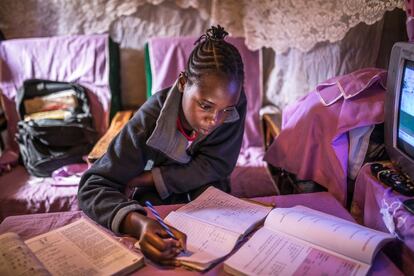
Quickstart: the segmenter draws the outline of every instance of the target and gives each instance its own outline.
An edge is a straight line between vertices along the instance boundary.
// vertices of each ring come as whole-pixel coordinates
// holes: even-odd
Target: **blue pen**
[[[171,230],[168,226],[169,225],[165,224],[158,212],[155,209],[152,204],[148,201],[146,201],[145,204],[149,209],[155,217],[156,219],[166,231],[172,239],[178,240],[174,234],[173,234]]]

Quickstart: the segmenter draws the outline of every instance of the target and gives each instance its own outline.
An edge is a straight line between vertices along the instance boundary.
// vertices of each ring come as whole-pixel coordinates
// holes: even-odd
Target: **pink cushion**
[[[29,214],[64,211],[68,211],[79,210],[77,202],[77,195],[78,185],[59,186],[55,186],[55,181],[51,178],[39,178],[30,176],[25,168],[19,165],[11,170],[11,172],[5,174],[0,177],[0,222],[6,217],[13,215]]]
[[[242,197],[246,198],[259,197],[278,194],[278,191],[269,171],[268,171],[267,167],[262,166],[258,167],[248,166],[236,166],[234,170],[231,175],[231,194],[237,197]]]

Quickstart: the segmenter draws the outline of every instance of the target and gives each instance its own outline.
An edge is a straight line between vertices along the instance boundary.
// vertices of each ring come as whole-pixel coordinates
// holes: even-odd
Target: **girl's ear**
[[[184,91],[184,89],[187,82],[187,78],[185,73],[183,72],[181,72],[178,79],[178,89],[182,94]]]

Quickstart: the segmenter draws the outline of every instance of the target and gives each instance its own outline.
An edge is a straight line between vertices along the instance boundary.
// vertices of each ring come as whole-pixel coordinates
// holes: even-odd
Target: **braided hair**
[[[244,82],[244,67],[242,59],[239,52],[236,47],[224,40],[224,38],[229,34],[219,24],[217,27],[213,26],[195,42],[196,46],[191,53],[188,60],[186,72],[187,77],[190,82],[197,82],[205,73],[217,73],[223,76],[237,81],[242,87]]]

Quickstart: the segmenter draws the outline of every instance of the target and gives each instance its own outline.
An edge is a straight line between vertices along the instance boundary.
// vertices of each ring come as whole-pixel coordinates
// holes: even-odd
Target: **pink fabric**
[[[64,213],[42,214],[7,217],[0,225],[0,234],[11,231],[18,233],[24,240],[67,224],[83,216],[82,212],[66,212]],[[297,205],[302,205],[352,221],[352,216],[328,193],[313,193],[309,194],[305,194],[278,196],[259,198],[254,199],[264,203],[272,203],[279,207],[291,207]],[[182,268],[170,269],[164,269],[159,267],[147,260],[146,261],[147,265],[131,274],[134,275],[146,275],[150,276],[157,275],[200,275],[200,273],[186,270]],[[375,259],[369,275],[403,275],[388,258],[384,254],[380,252]],[[176,209],[182,205],[168,205],[155,207],[163,218],[170,212]],[[222,261],[202,275],[228,275],[223,270]],[[117,238],[130,248],[132,243],[137,240],[128,238]]]
[[[288,171],[295,174],[301,179],[307,179],[315,181],[325,187],[341,202],[345,205],[347,192],[348,137],[347,132],[352,129],[384,122],[384,103],[385,91],[382,85],[385,75],[383,70],[371,68],[367,68],[345,76],[328,80],[327,83],[342,83],[341,87],[346,89],[348,95],[356,95],[347,99],[339,98],[328,106],[324,105],[320,95],[326,99],[335,99],[330,93],[338,95],[341,88],[337,85],[331,85],[324,88],[319,86],[319,90],[311,92],[296,103],[287,107],[283,112],[282,119],[282,130],[268,150],[265,156],[265,160],[274,166],[283,168]],[[362,93],[357,93],[361,88],[365,88]],[[348,85],[347,81],[358,83]],[[351,88],[355,89],[354,93]]]
[[[47,79],[51,80],[76,82],[89,89],[88,94],[91,105],[91,111],[98,131],[102,134],[107,129],[109,117],[110,99],[109,78],[108,35],[83,35],[81,36],[65,36],[45,38],[36,38],[5,40],[0,45],[0,88],[8,122],[9,147],[18,153],[17,145],[14,141],[14,136],[18,119],[15,102],[17,90],[22,84],[24,80],[31,78]]]
[[[11,171],[13,167],[15,167],[18,163],[18,157],[19,159],[18,153],[9,149],[3,152],[0,157],[0,176],[3,174]]]
[[[397,233],[405,240],[397,244],[393,254],[396,259],[400,262],[403,270],[408,275],[414,271],[414,215],[410,214],[403,206],[399,206],[399,204],[410,197],[405,196],[393,191],[388,187],[377,180],[370,172],[370,164],[366,164],[361,170],[357,177],[355,184],[355,191],[352,206],[354,212],[363,222],[363,224],[371,228],[386,232],[388,232],[379,209],[389,206],[390,210],[389,213],[392,214],[397,229]]]
[[[60,186],[55,186],[52,178],[38,178],[29,175],[24,167],[20,166],[13,168],[11,172],[7,173],[0,177],[0,222],[6,217],[13,215],[29,214],[49,212],[79,210],[77,203],[77,185],[64,187]]]
[[[240,162],[255,166],[265,166],[261,158],[249,158],[249,156],[256,156],[263,152],[264,145],[260,127],[260,120],[259,111],[262,105],[262,95],[260,57],[259,51],[252,51],[247,48],[244,43],[244,39],[238,38],[228,38],[227,41],[235,46],[239,51],[244,63],[245,79],[244,86],[248,104],[247,109],[245,127],[245,131],[241,153]],[[194,47],[194,42],[198,39],[195,37],[178,37],[174,38],[154,38],[149,41],[149,46],[152,76],[152,94],[164,88],[171,86],[177,78],[180,72],[184,71],[186,67],[186,63],[191,52]]]
[[[53,186],[78,186],[80,179],[85,171],[90,167],[87,163],[79,163],[77,164],[70,164],[62,167],[53,171],[51,177],[53,180],[51,184]]]
[[[234,170],[231,175],[231,194],[237,197],[255,197],[273,195],[279,194],[273,182],[271,175],[267,168],[265,167],[236,166]]]
[[[325,82],[317,85],[316,90],[324,105],[330,105],[342,98],[347,99],[351,98],[366,90],[375,83],[379,83],[386,90],[386,84],[384,83],[386,80],[386,71],[379,71],[375,68],[367,68],[365,69],[358,70],[347,75],[336,77]]]
[[[410,16],[407,19],[406,23],[406,27],[407,31],[408,41],[413,42],[414,42],[414,17]]]

